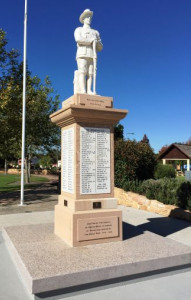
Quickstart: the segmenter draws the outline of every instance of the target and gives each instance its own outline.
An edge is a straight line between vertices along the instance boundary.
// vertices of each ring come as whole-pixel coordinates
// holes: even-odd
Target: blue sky
[[[77,68],[75,59],[76,49],[73,33],[76,27],[81,26],[79,22],[79,16],[85,8],[89,8],[94,11],[92,26],[100,32],[104,48],[98,57],[97,92],[101,95],[114,97],[114,108],[128,109],[129,113],[123,121],[125,137],[138,140],[146,133],[156,153],[163,145],[175,142],[185,142],[191,135],[191,0],[120,0],[116,1],[84,0],[28,0],[28,34],[27,53],[28,65],[33,75],[37,75],[42,79],[49,75],[55,90],[60,96],[61,100],[65,100],[73,94],[73,72]],[[1,2],[0,21],[0,27],[6,30],[10,48],[18,48],[22,54],[23,42],[23,32],[24,0],[7,0]],[[127,135],[133,131],[134,135]]]

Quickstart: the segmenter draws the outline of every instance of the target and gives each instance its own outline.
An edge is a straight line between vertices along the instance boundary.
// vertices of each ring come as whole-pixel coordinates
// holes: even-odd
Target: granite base
[[[154,272],[162,272],[176,268],[183,268],[191,264],[191,247],[182,244],[149,232],[144,233],[122,241],[102,244],[91,245],[73,248],[68,245],[54,234],[54,224],[41,224],[33,225],[8,227],[3,229],[3,236],[10,253],[26,286],[31,294],[35,294],[44,293],[52,291],[59,293],[61,289],[75,288],[83,285],[95,283],[99,284],[104,281],[121,279],[130,276],[140,276]]]

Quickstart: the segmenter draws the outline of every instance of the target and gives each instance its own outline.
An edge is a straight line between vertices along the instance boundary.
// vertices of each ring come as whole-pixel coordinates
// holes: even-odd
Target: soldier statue
[[[74,34],[75,40],[77,43],[77,52],[76,57],[78,69],[74,75],[74,93],[79,93],[96,94],[96,81],[97,59],[97,52],[102,50],[103,46],[100,37],[99,32],[95,30],[90,27],[92,19],[93,13],[90,9],[87,9],[81,14],[79,19],[83,26],[76,28]],[[92,89],[92,84],[93,86],[93,92]]]

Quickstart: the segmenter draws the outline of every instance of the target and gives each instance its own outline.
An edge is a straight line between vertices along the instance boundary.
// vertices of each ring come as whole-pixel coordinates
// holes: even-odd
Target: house
[[[187,171],[189,171],[191,170],[190,166],[191,160],[191,145],[182,144],[178,144],[174,143],[176,144],[171,144],[164,152],[159,155],[158,159],[162,159],[164,165],[168,161],[185,161],[187,166]]]

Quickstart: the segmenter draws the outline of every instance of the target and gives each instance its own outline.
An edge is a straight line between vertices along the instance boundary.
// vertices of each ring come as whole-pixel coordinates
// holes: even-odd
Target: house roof
[[[172,153],[173,148],[177,149],[179,152],[181,154],[179,158],[180,159],[181,159],[183,154],[185,156],[189,159],[191,159],[191,145],[182,144],[178,144],[174,143],[176,144],[171,144],[164,152],[159,155],[159,159],[165,158],[165,156],[169,156],[166,158],[170,159],[170,153]],[[173,155],[172,154],[172,158],[177,158],[178,160],[178,157],[173,157],[175,156]],[[177,156],[178,152],[176,152],[176,156]]]

